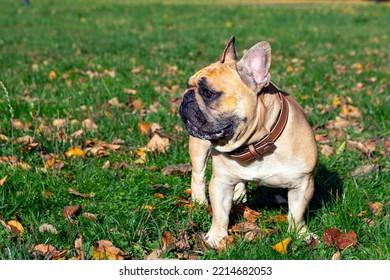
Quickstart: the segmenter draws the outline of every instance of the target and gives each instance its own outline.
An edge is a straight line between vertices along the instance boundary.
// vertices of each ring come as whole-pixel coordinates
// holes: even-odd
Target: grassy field
[[[390,36],[386,29],[390,24],[390,5],[322,3],[225,5],[204,3],[141,1],[33,1],[26,7],[19,1],[3,0],[0,6],[0,80],[5,85],[0,90],[0,218],[0,259],[79,258],[83,259],[104,258],[144,259],[156,255],[161,258],[208,259],[331,259],[338,250],[342,259],[390,259],[389,118]],[[236,45],[239,56],[256,42],[267,39],[271,44],[273,54],[271,72],[273,81],[296,98],[304,108],[318,140],[320,165],[316,181],[316,193],[307,215],[307,222],[311,231],[319,236],[319,243],[313,239],[310,244],[287,233],[285,193],[251,185],[247,207],[258,212],[254,224],[268,233],[250,242],[239,233],[231,233],[234,243],[225,250],[205,250],[199,236],[209,229],[211,218],[206,207],[191,204],[189,200],[190,172],[186,171],[165,175],[165,167],[189,162],[187,147],[188,136],[176,111],[188,77],[198,69],[216,60],[232,33],[236,36]],[[338,228],[342,233],[355,232],[357,244],[342,249],[336,244],[327,245],[322,236],[331,228]],[[289,237],[293,237],[285,255],[275,251],[272,246]],[[107,240],[122,251],[108,250],[105,257],[99,246],[101,240]],[[232,225],[245,221],[241,211],[236,209],[231,216]],[[75,214],[66,215],[67,206],[82,206]],[[43,253],[38,244],[52,245],[49,254]],[[43,224],[52,225],[49,230],[42,229]]]

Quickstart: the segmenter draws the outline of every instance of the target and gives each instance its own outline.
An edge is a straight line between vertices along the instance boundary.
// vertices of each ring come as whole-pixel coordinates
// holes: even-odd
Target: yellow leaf
[[[293,72],[294,70],[295,69],[291,66],[288,66],[286,69],[287,72]]]
[[[99,241],[94,243],[94,248],[92,258],[95,260],[102,260],[106,259],[111,260],[122,260],[124,259],[122,255],[123,253],[120,249],[116,248],[110,241],[106,240],[101,240]]]
[[[282,254],[287,254],[288,245],[289,245],[292,240],[291,238],[287,238],[273,246],[272,248],[278,252]]]
[[[142,121],[140,123],[139,121],[138,128],[138,129],[140,133],[145,135],[149,134],[150,130],[150,125]]]
[[[374,215],[379,216],[382,214],[383,206],[383,204],[379,202],[369,202],[369,207],[371,211]]]
[[[231,28],[232,26],[232,22],[231,21],[227,21],[225,24],[226,28]]]
[[[154,196],[161,199],[165,199],[165,196],[163,194],[159,193],[154,193]]]
[[[69,158],[69,157],[84,156],[84,151],[80,149],[76,146],[73,147],[64,153],[65,156]]]
[[[8,176],[7,174],[5,177],[0,180],[0,186],[4,185],[5,182]]]
[[[333,100],[333,108],[337,108],[340,104],[341,103],[340,98],[341,97],[335,97]]]
[[[12,221],[7,222],[7,225],[10,226],[12,232],[16,234],[17,235],[21,236],[23,234],[24,230],[23,226],[19,222],[15,220],[10,220]]]
[[[57,76],[56,72],[52,70],[52,71],[49,72],[48,77],[49,80],[53,80],[57,78]]]

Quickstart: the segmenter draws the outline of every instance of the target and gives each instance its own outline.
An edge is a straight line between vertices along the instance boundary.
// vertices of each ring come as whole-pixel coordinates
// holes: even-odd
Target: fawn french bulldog
[[[217,247],[220,241],[227,233],[230,212],[233,200],[246,198],[246,182],[254,182],[273,188],[288,188],[289,230],[301,233],[306,231],[303,215],[314,192],[314,177],[318,163],[317,147],[313,132],[305,117],[303,110],[294,98],[282,91],[272,83],[270,78],[271,50],[269,43],[263,41],[251,47],[241,59],[237,60],[234,44],[236,39],[232,37],[226,46],[218,61],[201,69],[189,78],[187,88],[179,110],[181,117],[190,136],[189,149],[192,165],[192,178],[191,183],[192,199],[200,203],[207,203],[206,194],[205,170],[208,158],[212,157],[212,175],[209,185],[209,193],[212,210],[212,225],[205,238],[210,247]]]

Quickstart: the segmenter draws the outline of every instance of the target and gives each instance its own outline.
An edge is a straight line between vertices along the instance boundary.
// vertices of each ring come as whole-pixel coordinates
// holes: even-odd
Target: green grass
[[[161,245],[161,235],[166,230],[178,238],[186,229],[191,239],[197,233],[205,233],[212,222],[204,207],[190,209],[177,203],[178,199],[187,199],[184,190],[190,188],[190,174],[182,176],[164,176],[161,171],[166,165],[190,162],[186,146],[188,135],[175,126],[183,127],[177,112],[170,112],[170,101],[181,96],[188,77],[198,69],[214,61],[219,55],[230,36],[234,34],[239,55],[258,41],[269,40],[273,53],[272,78],[275,83],[294,96],[309,111],[308,120],[318,133],[327,133],[326,122],[340,115],[340,108],[332,108],[334,98],[348,99],[363,114],[357,121],[363,129],[347,128],[343,136],[327,144],[339,150],[329,157],[322,155],[317,180],[317,194],[308,213],[308,224],[311,231],[321,236],[326,229],[337,226],[341,231],[355,230],[359,244],[342,252],[342,259],[390,259],[389,186],[389,151],[383,147],[384,139],[389,139],[390,39],[384,28],[390,24],[390,5],[320,4],[295,4],[291,5],[263,4],[232,5],[173,2],[169,4],[155,2],[117,1],[113,3],[102,1],[32,1],[30,6],[22,7],[20,1],[5,0],[0,10],[0,79],[9,90],[9,101],[0,89],[0,133],[11,139],[27,135],[33,136],[40,147],[32,152],[23,152],[23,145],[0,140],[0,157],[13,155],[32,166],[26,171],[0,162],[0,178],[8,176],[0,191],[0,218],[4,221],[19,220],[26,230],[20,238],[0,226],[0,259],[31,259],[30,247],[40,243],[52,244],[59,250],[68,250],[66,258],[77,256],[73,243],[79,232],[83,237],[83,249],[90,260],[95,241],[106,239],[128,254],[129,258],[142,258]],[[286,256],[273,251],[272,246],[289,236],[286,223],[280,223],[278,232],[256,242],[237,241],[236,245],[224,252],[207,251],[198,255],[198,259],[330,259],[337,249],[322,244],[313,250],[301,240],[294,239]],[[138,133],[138,124],[141,120],[148,123],[159,123],[171,138],[169,152],[156,154],[148,153],[145,164],[136,164],[137,156],[135,149],[145,147],[151,137]],[[96,138],[109,143],[118,138],[126,142],[119,152],[111,152],[109,157],[64,158],[63,153],[74,145],[84,148],[84,140]],[[265,220],[286,210],[274,202],[275,191],[251,186],[249,205],[263,214],[257,223],[262,227],[276,225]],[[80,128],[83,120],[90,118],[98,125],[97,131],[90,131],[73,142],[57,139],[53,121],[59,118],[69,120],[62,133],[69,136]],[[95,213],[97,221],[90,220],[81,215],[75,217],[79,225],[68,223],[61,214],[64,207],[70,205],[82,205],[82,212]],[[377,140],[376,150],[369,157],[354,149],[342,147],[347,139],[358,141]],[[45,164],[39,153],[54,153],[67,164],[58,171],[41,172]],[[381,167],[379,171],[357,177],[349,176],[357,167],[374,162]],[[11,129],[9,102],[14,111],[14,118],[31,125],[28,130]],[[133,107],[133,100],[141,100],[147,112],[150,105],[156,104],[157,112],[142,114]],[[52,224],[58,231],[58,235],[42,234],[37,229],[44,223]],[[381,216],[371,214],[367,203],[376,201],[384,205]],[[111,163],[127,161],[129,169],[101,168],[108,159]],[[68,193],[69,186],[85,194],[94,193],[93,198],[81,198]],[[367,209],[367,217],[377,222],[374,227],[369,226],[357,215]],[[123,107],[107,106],[108,101],[116,96]],[[164,257],[177,258],[175,249],[164,252]],[[39,129],[40,125],[52,126],[52,130],[45,134]],[[84,73],[94,70],[101,75],[91,79]],[[123,91],[128,88],[137,90],[136,96]],[[152,188],[157,184],[169,184],[169,188]],[[154,206],[153,212],[141,209],[145,205]],[[102,74],[106,71],[115,70],[115,77]],[[356,63],[361,63],[363,72],[357,74]],[[55,71],[57,79],[48,79],[50,71]],[[165,194],[165,200],[153,196],[157,192]],[[141,66],[143,70],[138,74],[131,70]],[[190,229],[190,220],[199,227]],[[359,82],[364,86],[354,89]],[[44,192],[54,193],[49,198]],[[330,189],[339,190],[330,195]],[[178,69],[169,71],[174,65]]]

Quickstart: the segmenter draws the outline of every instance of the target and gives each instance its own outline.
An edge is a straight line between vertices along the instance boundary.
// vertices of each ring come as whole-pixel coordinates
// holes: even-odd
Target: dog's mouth
[[[207,129],[198,127],[193,124],[187,119],[185,123],[186,129],[190,135],[199,138],[211,141],[219,141],[219,140],[231,138],[234,134],[234,128],[235,126],[233,122],[228,124],[217,130],[211,131]]]

